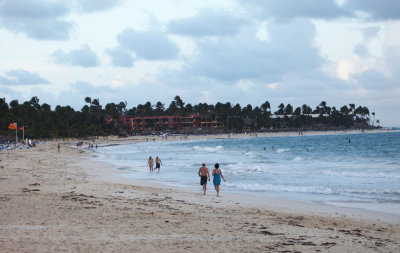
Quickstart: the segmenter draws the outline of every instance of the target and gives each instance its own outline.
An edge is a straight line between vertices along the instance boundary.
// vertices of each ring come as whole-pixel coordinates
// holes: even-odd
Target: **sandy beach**
[[[245,196],[224,194],[219,198],[215,197],[214,190],[210,189],[210,194],[203,196],[200,187],[198,192],[185,191],[118,177],[115,168],[106,163],[92,160],[92,152],[74,148],[74,141],[61,142],[61,153],[57,154],[57,142],[40,143],[36,148],[0,152],[0,252],[58,252],[62,251],[75,252],[400,252],[400,216],[339,207],[313,205],[292,201],[258,199]],[[159,141],[161,137],[132,137],[121,139],[98,140],[99,145],[113,145],[117,143],[152,140]],[[226,136],[190,136],[189,139],[198,138],[229,138]],[[251,137],[247,134],[229,137]],[[172,139],[178,140],[182,138],[178,136]]]

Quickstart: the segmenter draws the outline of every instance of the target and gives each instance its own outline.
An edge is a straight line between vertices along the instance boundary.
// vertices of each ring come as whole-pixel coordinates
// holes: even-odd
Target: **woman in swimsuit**
[[[148,162],[148,165],[151,173],[153,171],[154,161],[152,157],[150,155]]]
[[[226,182],[222,173],[221,169],[219,169],[219,165],[217,162],[215,165],[215,169],[214,169],[212,174],[213,176],[213,183],[217,192],[217,197],[219,197],[219,186],[221,182],[221,178]]]

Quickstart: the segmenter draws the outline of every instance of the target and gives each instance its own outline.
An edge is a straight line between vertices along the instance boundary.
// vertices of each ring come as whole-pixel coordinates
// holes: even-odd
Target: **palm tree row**
[[[285,105],[281,103],[275,112],[271,112],[271,104],[267,101],[259,106],[248,105],[244,107],[238,104],[233,105],[229,102],[212,104],[202,103],[195,105],[183,102],[177,95],[167,108],[161,101],[154,104],[147,102],[128,109],[127,102],[109,103],[103,107],[98,99],[87,97],[83,100],[87,103],[78,112],[69,106],[63,106],[57,105],[53,111],[47,103],[39,104],[39,98],[35,97],[21,104],[16,99],[7,104],[6,99],[0,99],[0,135],[7,136],[13,134],[7,128],[9,123],[17,122],[19,126],[25,126],[26,136],[33,138],[56,137],[76,137],[99,136],[113,134],[118,134],[122,131],[130,131],[121,119],[128,117],[146,117],[166,115],[186,116],[193,115],[206,115],[211,118],[217,118],[226,123],[221,131],[256,131],[307,129],[332,129],[363,128],[373,127],[379,120],[375,120],[375,113],[372,112],[373,119],[371,119],[369,109],[361,106],[357,107],[353,104],[345,105],[339,108],[327,106],[327,103],[323,101],[314,109],[305,104],[295,108],[289,104]]]

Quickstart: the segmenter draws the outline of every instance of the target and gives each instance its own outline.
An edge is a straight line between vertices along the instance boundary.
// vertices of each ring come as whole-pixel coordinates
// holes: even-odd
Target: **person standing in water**
[[[151,173],[152,172],[153,172],[154,161],[152,157],[150,156],[148,161],[148,165]]]
[[[207,178],[209,182],[210,181],[210,177],[209,170],[205,165],[205,163],[202,163],[202,167],[199,169],[198,174],[199,175],[201,179],[200,180],[200,185],[202,185],[204,193],[205,196],[206,194],[206,190]]]
[[[217,197],[219,197],[219,187],[221,182],[221,178],[226,182],[222,173],[222,171],[223,170],[219,169],[219,165],[217,162],[215,165],[215,169],[214,169],[212,174],[213,176],[213,182],[215,189],[217,192]]]
[[[157,156],[156,159],[156,170],[157,168],[159,173],[160,171],[160,166],[162,163],[161,159]]]

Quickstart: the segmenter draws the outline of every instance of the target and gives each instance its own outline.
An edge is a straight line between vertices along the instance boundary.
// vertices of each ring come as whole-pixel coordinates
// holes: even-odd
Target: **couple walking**
[[[151,173],[152,172],[154,171],[153,165],[154,167],[154,161],[152,157],[150,156],[148,161],[148,165]],[[162,163],[161,159],[157,156],[156,159],[156,170],[157,168],[159,173],[160,171],[160,167]]]
[[[213,182],[215,189],[217,192],[217,198],[219,195],[219,187],[221,182],[221,178],[226,182],[223,175],[222,176],[222,171],[223,170],[219,169],[219,165],[217,162],[215,165],[215,168],[212,173],[213,178]],[[203,187],[204,195],[206,195],[206,188],[207,180],[210,181],[210,177],[209,170],[205,165],[205,163],[202,163],[202,167],[199,169],[198,174],[201,177],[200,182],[200,183]]]

